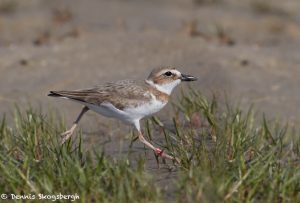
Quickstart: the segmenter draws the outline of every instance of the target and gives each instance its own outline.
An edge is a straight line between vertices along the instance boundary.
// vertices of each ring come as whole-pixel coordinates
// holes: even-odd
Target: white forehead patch
[[[171,70],[172,73],[177,75],[180,76],[182,74],[177,70]]]

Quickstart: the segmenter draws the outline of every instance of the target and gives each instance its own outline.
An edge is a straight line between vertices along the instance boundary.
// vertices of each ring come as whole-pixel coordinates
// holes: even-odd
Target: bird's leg
[[[156,154],[157,155],[168,159],[175,160],[176,162],[180,162],[179,161],[176,157],[173,157],[167,154],[162,150],[158,148],[155,147],[144,138],[143,134],[139,131],[138,130],[139,135],[139,137],[138,135],[140,141],[153,150]]]
[[[89,109],[88,107],[84,106],[77,118],[70,129],[61,134],[62,138],[63,136],[61,143],[61,145],[65,143],[67,139],[68,140],[71,137],[79,122],[82,117]]]

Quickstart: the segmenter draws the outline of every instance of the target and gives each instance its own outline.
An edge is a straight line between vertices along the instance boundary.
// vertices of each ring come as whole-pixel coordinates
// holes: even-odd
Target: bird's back
[[[50,91],[49,97],[50,96],[67,98],[73,100],[96,105],[100,105],[105,102],[106,103],[110,103],[117,108],[121,110],[128,106],[138,106],[150,100],[152,95],[146,93],[150,90],[148,86],[144,81],[124,80],[112,82],[105,83],[101,85],[98,85],[92,88],[84,89],[69,91]]]

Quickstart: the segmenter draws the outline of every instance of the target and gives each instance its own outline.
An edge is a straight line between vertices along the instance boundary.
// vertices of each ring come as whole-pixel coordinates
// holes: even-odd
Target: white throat
[[[181,80],[179,79],[176,80],[169,83],[161,84],[156,84],[152,82],[154,81],[149,80],[145,80],[147,84],[148,84],[160,91],[169,95],[170,95],[173,89],[179,84],[180,84]]]

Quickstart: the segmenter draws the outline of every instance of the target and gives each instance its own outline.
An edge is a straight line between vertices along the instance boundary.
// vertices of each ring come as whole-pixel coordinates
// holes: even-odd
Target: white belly
[[[140,119],[147,116],[151,115],[161,110],[167,103],[168,102],[163,102],[156,100],[152,100],[151,102],[147,103],[144,104],[134,108],[133,107],[125,108],[123,111],[131,117],[139,118]]]
[[[120,110],[115,107],[110,103],[104,103],[99,106],[90,104],[84,104],[86,105],[92,110],[104,116],[116,118],[126,123],[133,124],[135,120],[139,120],[145,117],[155,113],[161,110],[167,103],[167,102],[164,103],[160,101],[154,100],[153,99],[150,103],[146,103],[137,107],[129,107],[122,110]]]

